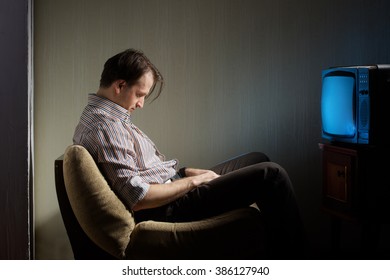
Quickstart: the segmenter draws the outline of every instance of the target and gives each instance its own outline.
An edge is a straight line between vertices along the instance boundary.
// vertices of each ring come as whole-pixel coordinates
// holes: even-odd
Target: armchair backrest
[[[131,233],[135,225],[133,217],[112,190],[101,173],[92,157],[84,147],[77,145],[71,145],[66,150],[62,159],[56,160],[56,188],[62,216],[69,236],[74,254],[76,259],[106,259],[115,258],[120,259],[124,257],[126,248],[129,242]]]

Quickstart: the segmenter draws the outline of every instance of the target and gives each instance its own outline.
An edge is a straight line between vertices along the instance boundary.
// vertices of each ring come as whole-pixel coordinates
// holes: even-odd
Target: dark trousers
[[[220,214],[224,212],[256,203],[263,215],[267,234],[267,245],[271,258],[285,259],[302,258],[302,253],[304,249],[304,234],[303,227],[290,178],[286,172],[280,165],[269,161],[268,157],[262,153],[250,153],[232,159],[217,165],[211,169],[222,176],[192,190],[182,197],[171,203],[158,208],[143,210],[135,212],[135,218],[137,222],[145,220],[153,220],[173,222],[182,222],[198,220]]]

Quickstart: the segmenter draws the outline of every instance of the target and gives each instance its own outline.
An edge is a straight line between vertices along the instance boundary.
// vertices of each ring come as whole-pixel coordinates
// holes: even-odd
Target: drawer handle
[[[345,171],[341,170],[338,170],[337,172],[337,176],[340,177],[346,178],[345,177],[346,171],[344,170]]]

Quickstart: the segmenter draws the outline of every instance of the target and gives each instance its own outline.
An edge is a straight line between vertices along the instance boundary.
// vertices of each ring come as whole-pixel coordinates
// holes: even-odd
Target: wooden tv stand
[[[332,221],[331,238],[333,251],[337,253],[340,249],[341,222],[347,220],[361,224],[361,247],[362,257],[375,250],[379,234],[380,224],[390,220],[390,205],[390,180],[387,180],[387,175],[390,171],[389,164],[383,163],[389,159],[389,154],[388,149],[369,146],[349,145],[328,143],[324,144],[320,143],[319,146],[322,151],[322,169],[323,175],[322,198],[322,209],[332,217]]]

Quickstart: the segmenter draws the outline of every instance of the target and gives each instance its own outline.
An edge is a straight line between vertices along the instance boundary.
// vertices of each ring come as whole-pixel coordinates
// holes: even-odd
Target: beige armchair
[[[260,211],[250,206],[204,220],[184,223],[173,223],[150,221],[135,223],[133,216],[111,189],[90,154],[82,146],[72,145],[66,149],[64,155],[55,160],[55,174],[57,195],[61,213],[73,251],[75,259],[263,259],[267,257],[265,253],[265,236]]]

